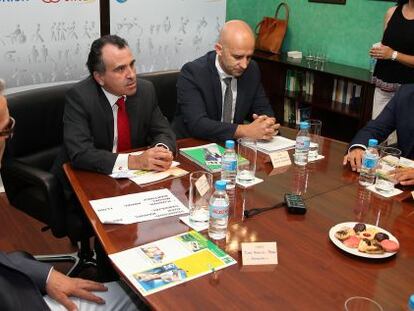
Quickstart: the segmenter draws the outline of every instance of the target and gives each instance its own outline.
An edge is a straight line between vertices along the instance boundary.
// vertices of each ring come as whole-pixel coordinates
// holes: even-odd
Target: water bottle
[[[295,164],[302,166],[306,165],[308,162],[308,157],[310,146],[309,127],[309,123],[307,122],[300,122],[300,129],[297,135],[296,140],[295,148],[294,161]]]
[[[229,209],[229,199],[226,192],[226,181],[220,180],[215,182],[215,191],[212,195],[209,201],[209,224],[208,233],[211,238],[217,240],[225,238],[227,229]]]
[[[379,158],[379,154],[377,148],[378,140],[374,139],[369,139],[368,143],[368,147],[365,152],[362,159],[362,163],[360,171],[359,182],[362,186],[369,186],[374,184],[376,175],[375,175],[378,162]]]
[[[227,184],[226,188],[229,189],[234,189],[235,187],[236,178],[237,170],[237,156],[234,148],[235,144],[233,140],[226,140],[225,145],[225,151],[222,157],[222,164],[221,179],[227,182]]]
[[[409,297],[408,306],[408,310],[410,311],[414,311],[414,294]]]

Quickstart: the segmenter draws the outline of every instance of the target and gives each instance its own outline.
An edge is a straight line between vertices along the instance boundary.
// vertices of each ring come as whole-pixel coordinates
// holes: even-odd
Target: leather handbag
[[[262,21],[257,24],[255,32],[257,36],[256,39],[256,49],[277,54],[280,52],[287,29],[288,25],[289,13],[289,8],[286,3],[282,2],[276,7],[275,17],[264,17]],[[278,19],[277,17],[282,6],[286,10],[285,19]]]

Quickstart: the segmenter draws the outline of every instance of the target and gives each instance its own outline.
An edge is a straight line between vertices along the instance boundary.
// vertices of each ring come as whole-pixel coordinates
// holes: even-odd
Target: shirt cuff
[[[348,153],[352,150],[350,149],[356,148],[358,147],[363,149],[366,150],[366,146],[361,144],[355,144],[351,145],[348,149]]]
[[[162,147],[168,150],[170,150],[170,148],[166,145],[163,143],[158,143],[154,145],[156,146],[154,147]]]
[[[118,156],[115,162],[114,166],[112,170],[112,173],[117,173],[128,170],[128,160],[129,154],[118,154]]]
[[[52,266],[49,271],[48,275],[46,279],[46,284],[48,284],[49,279],[54,268],[52,267],[54,266]]]

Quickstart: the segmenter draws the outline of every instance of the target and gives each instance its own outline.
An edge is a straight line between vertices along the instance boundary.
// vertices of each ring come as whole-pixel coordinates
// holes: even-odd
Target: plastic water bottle
[[[410,311],[414,311],[414,294],[410,296],[408,302],[408,310]]]
[[[215,182],[215,191],[212,195],[209,202],[209,224],[208,233],[211,238],[217,240],[225,238],[227,229],[229,209],[229,199],[226,192],[226,181],[220,180]]]
[[[227,184],[226,188],[229,189],[234,189],[235,187],[236,178],[237,170],[237,156],[234,148],[235,144],[233,140],[226,140],[225,145],[225,151],[222,157],[222,164],[221,179],[227,182]]]
[[[307,164],[308,162],[308,157],[310,145],[309,128],[309,123],[307,122],[300,122],[300,129],[297,135],[296,140],[295,148],[294,163],[298,165],[303,166]]]
[[[369,186],[374,184],[376,175],[375,175],[378,162],[379,158],[379,155],[377,147],[379,141],[375,139],[369,139],[368,143],[368,147],[365,152],[362,159],[362,163],[360,171],[359,183],[363,186]]]

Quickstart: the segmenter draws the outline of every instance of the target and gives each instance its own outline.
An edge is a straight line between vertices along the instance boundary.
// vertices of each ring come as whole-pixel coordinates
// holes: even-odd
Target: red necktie
[[[130,150],[131,148],[130,129],[128,116],[126,110],[125,102],[125,98],[122,96],[117,100],[116,104],[118,105],[117,120],[118,139],[117,144],[117,152],[121,152],[126,150]]]

